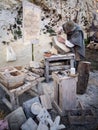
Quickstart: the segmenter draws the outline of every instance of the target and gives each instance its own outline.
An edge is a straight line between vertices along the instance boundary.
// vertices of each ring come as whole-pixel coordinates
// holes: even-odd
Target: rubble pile
[[[20,107],[5,117],[4,122],[2,122],[2,126],[6,121],[7,126],[6,124],[6,129],[8,130],[19,130],[21,128],[23,130],[42,130],[40,129],[47,130],[51,130],[64,129],[66,125],[60,124],[60,116],[57,116],[54,121],[53,121],[51,116],[48,111],[49,110],[53,109],[52,108],[50,109],[46,109],[41,103],[39,98],[38,97],[34,97],[36,98],[33,98],[23,103],[23,107]],[[9,126],[9,129],[8,128]]]

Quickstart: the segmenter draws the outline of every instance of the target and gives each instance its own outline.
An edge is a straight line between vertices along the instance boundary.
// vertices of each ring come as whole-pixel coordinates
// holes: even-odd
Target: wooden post
[[[77,94],[84,94],[86,90],[88,83],[89,75],[90,69],[90,65],[91,63],[86,61],[82,61],[79,63],[78,70],[78,75],[79,73],[78,77],[77,88]]]
[[[32,61],[34,61],[34,45],[32,43]]]

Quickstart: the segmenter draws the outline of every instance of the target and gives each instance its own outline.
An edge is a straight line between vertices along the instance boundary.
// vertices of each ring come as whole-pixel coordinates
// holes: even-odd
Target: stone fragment
[[[65,127],[62,123],[60,126],[59,122],[60,124],[60,116],[57,116],[54,122],[52,122],[49,118],[48,121],[50,125],[50,130],[58,130],[66,128]]]
[[[43,108],[38,115],[37,118],[40,122],[46,125],[48,124],[48,123],[47,119],[51,119],[51,117],[47,110],[45,109],[47,108]]]
[[[48,95],[41,95],[40,98],[42,106],[46,108],[48,111],[48,109],[52,109],[52,106],[50,98]]]
[[[36,102],[34,103],[33,103],[31,107],[31,111],[34,115],[38,115],[42,109],[42,107],[40,103]]]
[[[38,127],[37,130],[49,130],[47,126],[47,125],[44,124],[40,122]]]
[[[31,118],[29,118],[21,127],[22,130],[37,130],[37,125],[33,119]]]
[[[40,98],[36,97],[34,98],[33,98],[23,103],[23,108],[27,118],[32,117],[32,119],[35,115],[31,112],[31,108],[32,104],[36,102],[40,103],[39,99]]]
[[[10,130],[20,130],[21,125],[26,121],[26,117],[22,108],[23,107],[20,107],[14,111],[7,116],[6,118],[8,121],[8,125],[9,123]]]

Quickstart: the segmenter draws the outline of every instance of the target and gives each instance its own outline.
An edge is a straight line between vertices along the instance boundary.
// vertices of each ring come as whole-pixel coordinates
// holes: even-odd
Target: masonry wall
[[[50,2],[50,0],[37,0],[36,4],[40,7],[41,7],[41,28],[40,33],[39,44],[34,45],[34,53],[33,51],[34,56],[34,60],[40,61],[43,60],[43,56],[44,52],[49,50],[51,47],[52,37],[51,34],[56,33],[57,29],[66,21],[70,19],[75,21],[76,22],[82,27],[86,38],[90,35],[90,30],[88,31],[90,28],[93,35],[93,31],[98,25],[98,12],[97,14],[98,3],[94,0],[85,0],[81,1],[77,0],[68,0],[64,1],[58,0]],[[21,0],[17,1],[18,0],[0,0],[0,66],[17,65],[24,65],[29,63],[32,59],[32,47],[33,46],[24,44],[22,41],[23,33],[22,35],[23,29],[22,23],[23,21],[23,11],[22,4]],[[11,62],[11,63],[6,62],[6,44],[8,43],[12,46],[15,51],[17,56],[17,60],[15,62]],[[34,1],[32,0],[31,0],[29,1]]]

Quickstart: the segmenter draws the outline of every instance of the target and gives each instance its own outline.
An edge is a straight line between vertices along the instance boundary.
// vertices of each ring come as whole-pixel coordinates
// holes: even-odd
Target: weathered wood
[[[56,109],[60,116],[64,116],[65,112],[64,113],[58,105],[56,101],[54,100],[52,103],[53,107]]]
[[[46,60],[45,63],[45,77],[47,82],[49,82],[49,61]]]
[[[77,108],[76,107],[76,102],[77,104],[76,99],[76,94],[77,76],[75,77],[66,76],[65,74],[65,76],[63,75],[60,76],[56,73],[58,72],[53,72],[52,76],[55,82],[56,87],[55,85],[54,90],[54,97],[55,103],[61,108],[58,110],[62,111],[62,113],[65,113],[65,110],[69,110]],[[59,113],[61,114],[61,112]]]
[[[41,95],[40,98],[42,106],[46,108],[47,109],[52,109],[51,101],[49,96],[47,95]]]
[[[14,110],[19,107],[18,95],[17,97],[16,93],[11,93],[10,97],[10,101],[12,105],[12,110]]]
[[[31,83],[27,82],[25,84],[15,89],[11,90],[10,91],[10,92],[18,94],[17,95],[17,96],[21,95],[23,93],[31,88],[32,88],[32,87]],[[34,86],[35,85],[38,83],[34,82]]]
[[[85,110],[81,109],[77,110],[78,109],[74,110],[68,111],[68,116],[70,124],[78,125],[82,125],[94,123],[96,119],[95,116],[94,112],[90,109],[83,109]]]
[[[4,86],[5,85],[0,84],[0,87],[9,95],[10,101],[9,103],[8,101],[4,99],[4,103],[9,107],[9,109],[13,110],[17,108],[18,106],[19,108],[19,105],[18,96],[29,90],[33,88],[33,86],[36,86],[41,87],[39,86],[41,79],[31,82],[27,82],[23,85],[15,89],[9,90]]]
[[[12,104],[4,97],[2,100],[5,105],[11,110],[13,109],[12,106]]]
[[[77,88],[77,94],[84,94],[86,90],[88,83],[89,78],[90,66],[91,63],[90,62],[82,61],[79,63],[78,69],[78,73],[79,73],[78,77]]]
[[[51,62],[50,67],[63,65],[66,63],[64,62],[56,62],[58,63],[54,62],[56,63],[52,63]]]
[[[8,68],[9,69],[5,69],[3,72],[1,69],[0,74],[0,82],[6,87],[10,90],[11,89],[16,88],[23,84],[24,82],[24,77],[25,77],[24,73],[23,73],[18,70],[14,68],[11,70]]]
[[[74,63],[75,55],[70,53],[69,54],[63,55],[56,55],[49,57],[44,57],[45,67],[45,74],[46,82],[49,82],[49,79],[50,71],[54,71],[61,70],[69,69],[70,67],[74,67]],[[53,66],[51,66],[51,64],[56,63],[60,62],[59,63],[63,62],[64,63],[65,62],[65,65]],[[69,66],[68,63],[67,65],[65,61],[70,61],[70,62]]]
[[[69,69],[71,67],[68,65],[59,65],[61,66],[56,66],[50,67],[50,71],[56,71],[60,70]]]

